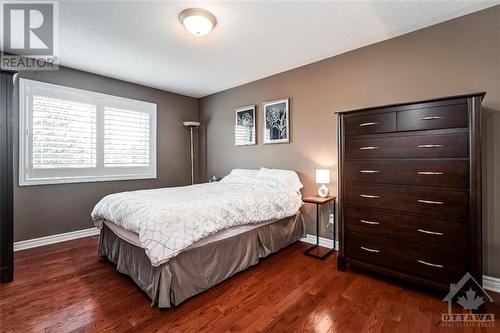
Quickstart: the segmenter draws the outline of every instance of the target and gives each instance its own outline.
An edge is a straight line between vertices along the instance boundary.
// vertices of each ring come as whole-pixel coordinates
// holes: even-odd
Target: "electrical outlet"
[[[329,221],[328,223],[333,225],[334,223],[334,214],[330,214],[329,217]]]

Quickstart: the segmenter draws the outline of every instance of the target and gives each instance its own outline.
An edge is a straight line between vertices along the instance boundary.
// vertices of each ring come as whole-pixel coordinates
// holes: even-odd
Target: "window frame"
[[[150,179],[157,179],[157,105],[153,103],[73,88],[21,78],[19,82],[19,186],[77,183],[90,182]],[[35,90],[42,90],[50,96],[60,98],[65,96],[77,102],[96,103],[96,168],[53,168],[36,172],[48,175],[45,177],[35,177],[33,172],[32,123],[33,118],[32,95]],[[104,107],[118,107],[125,110],[146,112],[150,114],[149,121],[150,135],[149,150],[149,167],[104,167]]]

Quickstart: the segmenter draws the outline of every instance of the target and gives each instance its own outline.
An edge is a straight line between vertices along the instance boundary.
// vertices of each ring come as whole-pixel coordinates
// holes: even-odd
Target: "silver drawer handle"
[[[424,144],[422,145],[418,145],[417,148],[441,148],[444,146],[440,144]]]
[[[371,221],[361,219],[360,222],[365,224],[374,225],[379,225],[380,223],[381,222]]]
[[[433,120],[442,119],[445,117],[441,116],[428,116],[420,118],[420,120]]]
[[[420,263],[424,265],[438,268],[443,268],[444,266],[442,265],[430,263],[422,260],[418,260],[418,263]]]
[[[363,123],[359,124],[360,127],[371,126],[376,125],[379,123],[377,122],[365,122],[367,123]]]
[[[377,146],[367,146],[359,148],[361,150],[373,150],[381,148]]]
[[[376,199],[381,197],[377,195],[361,194],[360,197],[367,198]]]
[[[379,173],[379,171],[377,170],[360,170],[360,173],[365,173],[370,174],[375,173]]]
[[[418,171],[417,174],[422,175],[442,175],[445,173],[441,172],[427,171]]]
[[[437,235],[442,236],[445,234],[440,232],[435,232],[422,229],[417,229],[418,232],[432,235]]]
[[[422,200],[419,200],[421,199],[417,200],[417,202],[426,204],[441,205],[445,203],[441,201]]]
[[[363,250],[374,253],[378,253],[381,251],[379,250],[373,249],[361,246],[360,248]]]

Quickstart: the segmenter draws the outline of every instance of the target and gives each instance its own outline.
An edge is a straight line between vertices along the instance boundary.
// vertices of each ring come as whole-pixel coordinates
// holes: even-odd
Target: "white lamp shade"
[[[319,184],[329,184],[330,182],[330,170],[328,169],[316,169],[316,183]]]
[[[194,121],[184,121],[183,124],[184,126],[189,128],[190,127],[198,127],[200,124],[200,122]]]
[[[212,30],[213,26],[212,22],[207,18],[202,16],[192,15],[194,16],[189,16],[185,18],[183,22],[187,30],[192,34],[196,36],[203,36],[207,34]]]
[[[207,11],[203,9],[199,8],[190,8],[180,12],[179,19],[181,22],[190,33],[196,36],[203,36],[207,34],[215,27],[216,23],[216,19],[214,15]]]

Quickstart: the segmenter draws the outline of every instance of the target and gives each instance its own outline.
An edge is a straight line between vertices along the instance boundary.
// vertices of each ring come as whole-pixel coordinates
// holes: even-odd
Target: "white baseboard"
[[[330,249],[334,248],[333,246],[333,242],[331,239],[320,237],[319,240],[319,244],[321,247],[330,248]],[[314,244],[316,244],[316,235],[308,234],[306,234],[306,237],[300,239],[300,241],[307,243]],[[337,240],[336,243],[335,249],[338,249],[339,245]]]
[[[492,276],[483,275],[483,285],[484,289],[500,293],[500,278],[490,277]],[[333,248],[333,240],[321,237],[319,239],[319,245],[323,247],[329,248]],[[316,236],[311,234],[307,234],[306,237],[299,239],[303,242],[312,244],[316,244]],[[339,249],[339,243],[337,240],[335,249]]]
[[[18,251],[37,247],[52,244],[70,240],[86,237],[97,235],[100,233],[100,230],[94,227],[94,228],[85,229],[66,233],[59,234],[38,238],[16,242],[14,244],[14,251]]]

